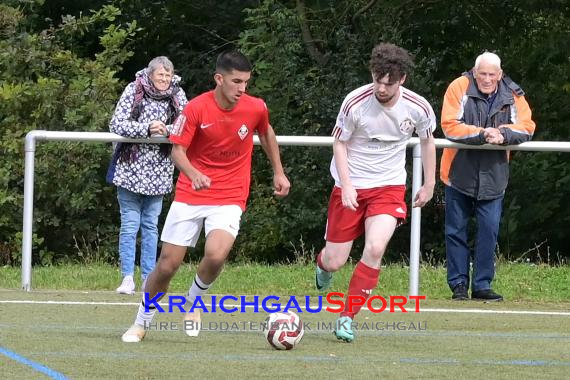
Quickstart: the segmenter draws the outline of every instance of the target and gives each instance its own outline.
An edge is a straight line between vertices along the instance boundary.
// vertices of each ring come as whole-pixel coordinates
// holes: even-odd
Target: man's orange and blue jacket
[[[535,129],[530,108],[524,97],[524,91],[508,77],[504,76],[498,83],[498,89],[493,101],[489,103],[487,96],[479,91],[472,73],[468,72],[451,83],[446,91],[442,108],[441,125],[446,138],[454,142],[472,145],[482,145],[486,143],[483,133],[484,128],[504,126],[500,131],[504,138],[504,145],[515,145],[531,140]],[[489,200],[498,198],[504,194],[509,179],[509,152],[502,150],[489,150],[455,149],[445,148],[441,159],[440,178],[444,183],[469,196],[479,200]]]

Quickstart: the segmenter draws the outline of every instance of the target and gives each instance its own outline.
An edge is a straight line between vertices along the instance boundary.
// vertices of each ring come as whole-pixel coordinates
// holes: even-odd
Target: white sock
[[[186,297],[187,302],[189,306],[188,307],[192,306],[197,296],[202,296],[208,292],[209,288],[212,284],[206,284],[199,278],[197,274],[196,275]]]
[[[135,322],[135,324],[145,327],[149,326],[153,319],[156,312],[156,308],[154,306],[150,307],[148,312],[145,311],[145,307],[143,302],[142,300],[138,310],[137,315]]]

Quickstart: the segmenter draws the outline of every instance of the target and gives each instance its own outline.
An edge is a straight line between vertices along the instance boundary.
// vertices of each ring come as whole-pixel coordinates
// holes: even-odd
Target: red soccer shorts
[[[405,185],[400,185],[396,186],[386,186],[368,189],[357,189],[357,201],[359,205],[355,212],[343,206],[341,196],[341,188],[335,186],[332,191],[329,202],[328,213],[328,217],[325,238],[328,242],[341,243],[351,241],[359,237],[364,231],[364,222],[366,218],[377,215],[385,214],[390,215],[398,219],[398,224],[402,223],[406,220],[407,208],[405,201]]]

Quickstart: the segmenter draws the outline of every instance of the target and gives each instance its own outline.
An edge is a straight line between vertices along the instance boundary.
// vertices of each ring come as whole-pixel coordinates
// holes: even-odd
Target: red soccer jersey
[[[249,193],[251,170],[251,159],[253,147],[253,133],[264,135],[267,131],[269,121],[268,110],[263,100],[244,94],[240,98],[236,106],[230,111],[220,108],[214,98],[214,91],[209,91],[191,100],[176,121],[170,139],[172,143],[187,147],[187,157],[195,168],[212,180],[210,188],[197,191],[192,188],[192,181],[181,172],[176,186],[175,201],[198,205],[227,205],[236,204],[244,210]]]

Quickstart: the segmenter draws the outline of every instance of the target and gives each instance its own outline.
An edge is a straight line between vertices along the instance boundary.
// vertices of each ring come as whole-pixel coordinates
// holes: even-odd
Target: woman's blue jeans
[[[447,267],[447,278],[450,288],[454,289],[460,282],[469,287],[470,260],[471,252],[468,242],[468,227],[471,217],[475,215],[477,228],[474,242],[473,257],[473,271],[471,289],[477,291],[490,289],[495,274],[494,259],[502,211],[503,197],[491,200],[480,200],[466,195],[449,186],[445,186],[445,232]]]
[[[121,223],[119,239],[119,251],[122,276],[133,275],[135,270],[135,260],[137,235],[140,228],[141,233],[141,255],[140,259],[141,275],[144,280],[155,267],[157,253],[158,239],[158,221],[162,208],[163,195],[151,196],[135,193],[121,187],[117,187],[121,218]]]

